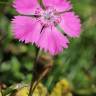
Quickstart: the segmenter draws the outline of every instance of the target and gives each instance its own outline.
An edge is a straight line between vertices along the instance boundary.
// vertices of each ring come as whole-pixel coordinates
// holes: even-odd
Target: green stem
[[[36,82],[33,81],[33,78],[31,81],[29,92],[28,96],[32,96],[33,92],[33,88]],[[39,50],[36,56],[36,59],[34,64],[36,64],[39,58],[41,51],[42,50]]]
[[[44,9],[45,11],[46,8],[42,0],[38,0],[39,3],[43,10]]]
[[[35,89],[39,83],[48,72],[50,68],[49,66],[41,75],[39,79],[38,79],[34,85],[33,89],[32,90],[32,95],[30,96],[32,96]]]

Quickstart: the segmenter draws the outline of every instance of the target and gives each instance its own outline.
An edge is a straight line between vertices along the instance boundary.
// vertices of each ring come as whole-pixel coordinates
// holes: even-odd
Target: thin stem
[[[32,96],[33,92],[32,90],[35,85],[36,82],[33,81],[33,78],[31,81],[29,92],[28,96]],[[39,58],[41,51],[42,50],[39,50],[36,56],[36,59],[34,64],[36,64]]]
[[[43,2],[43,0],[38,0],[39,3],[43,10],[46,10],[46,8]]]
[[[38,78],[38,79],[34,85],[33,89],[32,90],[32,95],[30,96],[32,96],[35,89],[39,83],[48,72],[49,70],[52,66],[53,65],[48,64],[50,65],[46,66],[46,70],[41,74],[40,78]]]

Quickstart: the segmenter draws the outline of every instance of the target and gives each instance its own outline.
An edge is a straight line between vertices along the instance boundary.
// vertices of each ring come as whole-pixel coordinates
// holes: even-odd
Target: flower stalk
[[[40,56],[41,54],[41,50],[39,50],[37,55],[36,56],[36,60],[34,64],[35,64],[34,67],[34,71],[32,75],[33,75],[33,79],[31,81],[29,92],[28,96],[32,96],[33,95],[35,90],[37,86],[40,82],[48,73],[52,67],[53,62],[52,59],[53,58],[48,57],[48,54],[47,56],[43,55],[45,56]],[[45,65],[45,63],[46,63],[46,64]]]
[[[34,89],[33,91],[33,87],[35,83],[33,80],[33,78],[32,78],[30,86],[29,92],[28,96],[32,96]],[[39,58],[41,51],[42,50],[39,50],[36,55],[36,57],[34,65],[34,67],[37,62]],[[32,75],[33,75],[33,74],[32,73]]]

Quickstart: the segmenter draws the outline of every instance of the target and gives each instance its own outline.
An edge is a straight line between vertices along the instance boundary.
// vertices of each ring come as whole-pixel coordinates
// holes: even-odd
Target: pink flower
[[[13,20],[12,21],[12,30],[14,35],[16,39],[18,39],[23,42],[24,40],[26,44],[27,43],[31,43],[36,45],[45,51],[46,52],[47,50],[50,54],[55,55],[63,51],[63,48],[68,48],[68,44],[69,42],[68,37],[77,37],[81,34],[80,33],[81,26],[79,17],[77,15],[76,16],[74,12],[70,11],[72,9],[72,5],[71,5],[70,1],[66,0],[42,0],[42,1],[44,5],[44,9],[38,2],[38,0],[16,0],[13,2],[13,6],[20,15],[21,16],[15,16]]]

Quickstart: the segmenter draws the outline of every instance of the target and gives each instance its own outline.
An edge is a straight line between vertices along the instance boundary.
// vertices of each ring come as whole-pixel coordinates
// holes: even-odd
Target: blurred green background
[[[70,41],[69,48],[64,50],[65,51],[61,54],[55,57],[54,58],[54,62],[52,70],[50,72],[43,81],[44,85],[48,87],[49,91],[51,91],[51,90],[57,81],[61,80],[62,78],[66,78],[71,84],[72,85],[74,90],[73,91],[74,96],[96,96],[96,0],[71,0],[74,9],[73,10],[80,16],[82,23],[82,32],[80,38],[72,39],[71,37]],[[29,83],[31,79],[31,74],[36,52],[36,48],[33,46],[29,44],[25,45],[25,44],[18,41],[13,38],[11,30],[11,20],[16,13],[15,9],[12,8],[12,0],[0,0],[0,81],[8,86],[20,82],[25,82]]]

